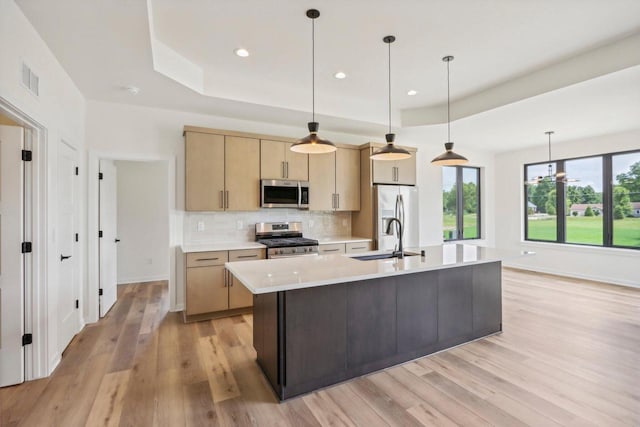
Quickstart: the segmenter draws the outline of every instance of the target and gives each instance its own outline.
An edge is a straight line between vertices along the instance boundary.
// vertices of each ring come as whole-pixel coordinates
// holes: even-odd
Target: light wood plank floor
[[[256,364],[252,342],[252,317],[248,315],[184,325],[178,313],[169,313],[166,282],[121,286],[118,302],[105,319],[84,329],[72,342],[52,377],[0,390],[0,426],[116,426],[242,426],[246,425],[291,426],[347,425],[352,426],[478,425],[591,426],[640,425],[640,290],[505,269],[504,274],[504,333],[278,404]]]

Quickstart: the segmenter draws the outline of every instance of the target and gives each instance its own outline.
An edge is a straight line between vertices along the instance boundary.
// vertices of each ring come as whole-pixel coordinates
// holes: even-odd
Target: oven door
[[[266,208],[300,208],[301,203],[303,198],[301,192],[300,182],[296,181],[280,180],[261,180],[261,207]],[[306,199],[308,200],[308,189]]]

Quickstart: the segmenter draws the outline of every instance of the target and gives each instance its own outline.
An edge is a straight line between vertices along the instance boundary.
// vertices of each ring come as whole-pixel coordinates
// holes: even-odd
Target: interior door
[[[65,143],[61,143],[58,156],[58,221],[57,240],[59,251],[59,276],[58,309],[59,319],[58,336],[59,350],[63,351],[80,328],[79,306],[77,307],[76,302],[79,298],[78,256],[76,248],[76,207],[78,195],[78,180],[76,175],[77,153],[75,149]]]
[[[100,317],[104,317],[116,301],[117,297],[117,171],[113,160],[100,160],[100,168],[101,178],[99,181],[99,220],[101,237],[99,246],[100,250],[100,303],[99,305]]]
[[[12,126],[0,126],[0,387],[24,382],[24,355],[22,343],[22,336],[24,332],[24,268],[21,246],[23,235],[23,185],[24,181],[21,153],[24,145],[23,128]]]

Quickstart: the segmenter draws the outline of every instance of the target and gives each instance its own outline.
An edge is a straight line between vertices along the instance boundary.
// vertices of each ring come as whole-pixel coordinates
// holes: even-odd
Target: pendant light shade
[[[389,69],[389,73],[388,77],[389,83],[388,91],[389,95],[388,101],[389,117],[389,132],[385,136],[387,144],[382,148],[375,151],[370,157],[371,159],[378,160],[399,160],[411,158],[411,153],[405,149],[395,146],[394,142],[395,138],[395,134],[391,133],[391,52],[391,45],[395,40],[395,36],[390,35],[383,38],[383,42],[388,45]]]
[[[308,123],[309,135],[303,138],[291,146],[290,150],[294,152],[308,154],[318,154],[334,152],[337,149],[332,142],[319,138],[317,134],[319,127],[319,123],[315,121],[315,19],[320,16],[320,12],[315,9],[310,9],[306,11],[306,16],[311,19],[312,23],[312,121]]]
[[[463,156],[453,152],[453,148],[454,144],[451,140],[450,133],[450,94],[449,63],[455,58],[452,56],[445,56],[442,60],[447,63],[447,122],[448,138],[446,143],[444,144],[446,151],[432,160],[431,163],[435,165],[447,166],[458,165],[462,165],[468,163],[468,159]]]
[[[548,172],[547,176],[540,176],[533,178],[525,183],[527,185],[535,185],[539,184],[544,181],[552,183],[560,183],[565,184],[569,182],[578,182],[578,179],[571,179],[566,176],[566,172],[562,171],[557,171],[554,175],[551,157],[551,135],[554,134],[554,131],[546,131],[545,133],[548,137],[548,157],[549,161],[548,168]]]

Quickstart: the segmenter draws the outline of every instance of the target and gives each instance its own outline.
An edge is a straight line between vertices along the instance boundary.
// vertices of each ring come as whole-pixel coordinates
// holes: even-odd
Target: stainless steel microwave
[[[305,181],[281,180],[261,180],[261,207],[266,208],[288,208],[309,209],[309,183]]]

